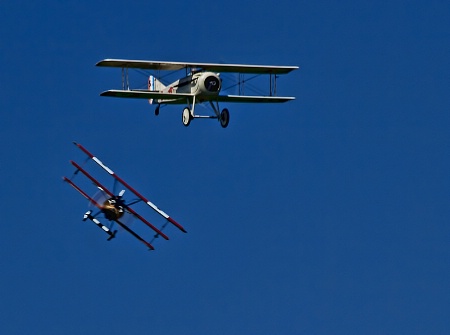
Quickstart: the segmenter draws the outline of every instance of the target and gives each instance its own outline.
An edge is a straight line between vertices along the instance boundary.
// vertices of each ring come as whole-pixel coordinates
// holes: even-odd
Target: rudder
[[[165,85],[161,83],[162,82],[152,75],[150,75],[148,81],[148,90],[151,91],[162,92],[166,87]],[[152,104],[153,104],[153,99],[149,99],[149,103]]]

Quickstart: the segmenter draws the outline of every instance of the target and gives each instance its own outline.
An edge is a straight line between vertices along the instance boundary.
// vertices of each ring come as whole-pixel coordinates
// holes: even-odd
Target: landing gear
[[[190,109],[187,107],[186,106],[183,110],[182,115],[182,121],[183,125],[187,127],[190,123],[192,119],[192,117]]]
[[[158,103],[158,106],[156,108],[154,114],[155,112],[155,116],[158,116],[160,112],[160,106]]]
[[[224,108],[226,109],[223,109],[220,115],[220,116],[219,120],[222,127],[225,128],[228,126],[230,117],[228,109]]]
[[[225,128],[229,125],[230,115],[229,110],[225,108],[220,112],[218,101],[208,100],[213,110],[215,115],[199,115],[194,113],[195,103],[195,95],[191,103],[188,99],[187,102],[187,107],[184,108],[182,114],[182,122],[185,127],[189,126],[190,122],[195,118],[210,119],[218,119],[222,127]]]

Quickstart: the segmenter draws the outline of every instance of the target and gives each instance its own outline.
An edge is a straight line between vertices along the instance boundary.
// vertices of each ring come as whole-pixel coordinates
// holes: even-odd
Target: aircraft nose
[[[220,89],[220,80],[217,76],[213,76],[211,75],[207,77],[206,76],[204,83],[205,87],[209,92],[214,93],[219,91]]]

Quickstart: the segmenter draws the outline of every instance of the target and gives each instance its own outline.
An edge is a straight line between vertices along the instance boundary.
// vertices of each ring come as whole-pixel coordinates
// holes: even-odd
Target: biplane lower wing
[[[101,93],[100,95],[109,97],[128,98],[156,99],[164,100],[164,103],[168,104],[172,103],[173,104],[179,103],[180,104],[185,104],[187,98],[193,98],[193,94],[177,93],[164,93],[152,91],[142,90],[109,90]]]
[[[220,102],[243,103],[281,103],[293,100],[296,98],[292,97],[288,97],[270,96],[251,96],[231,95],[220,95],[213,99],[214,100]]]
[[[175,93],[164,93],[142,90],[109,90],[99,94],[103,96],[125,98],[159,99],[160,99],[163,104],[186,104],[186,98],[191,99],[195,96],[193,94]],[[280,103],[290,101],[296,99],[293,97],[267,96],[253,96],[231,95],[219,95],[217,96],[199,97],[200,100],[236,103]]]

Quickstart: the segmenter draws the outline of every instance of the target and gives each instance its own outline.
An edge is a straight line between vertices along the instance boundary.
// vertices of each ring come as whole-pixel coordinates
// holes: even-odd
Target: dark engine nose
[[[209,92],[214,93],[218,92],[220,88],[220,79],[214,76],[207,76],[204,82],[205,89],[206,88]]]

